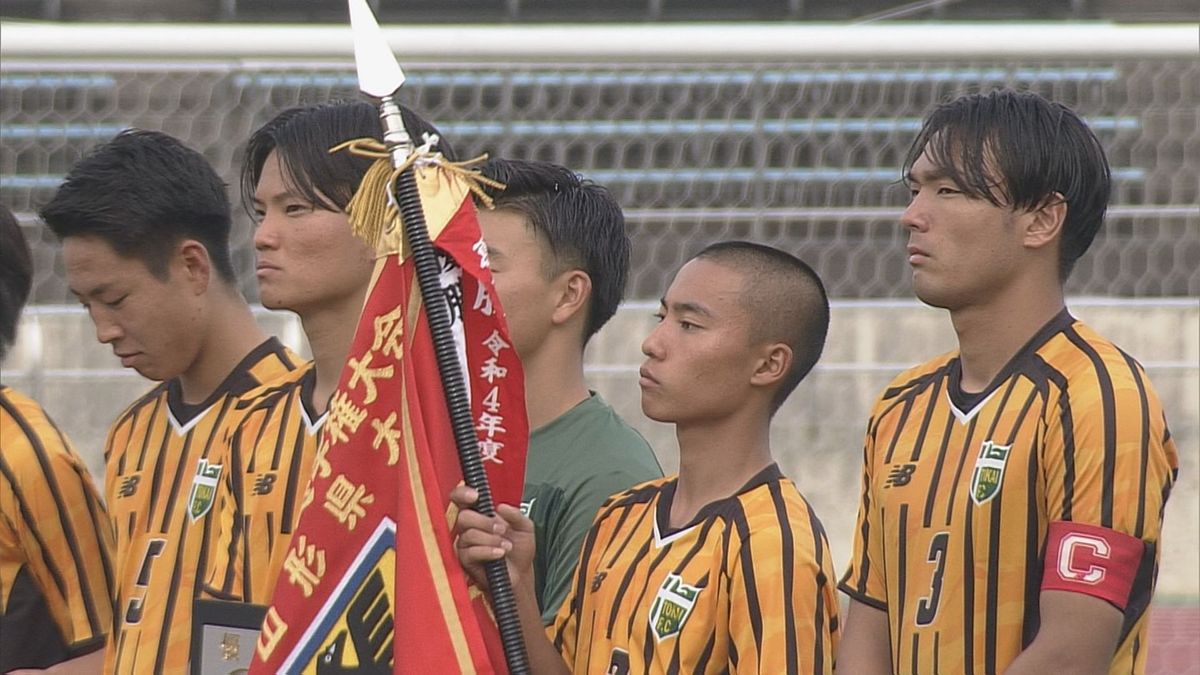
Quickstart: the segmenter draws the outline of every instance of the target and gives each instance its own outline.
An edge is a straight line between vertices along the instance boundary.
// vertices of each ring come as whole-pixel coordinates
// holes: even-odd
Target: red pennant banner
[[[302,500],[301,514],[260,635],[251,673],[445,673],[505,673],[506,669],[498,632],[484,595],[471,584],[459,565],[452,545],[448,492],[463,479],[413,260],[394,254],[383,259],[377,267],[347,363],[331,402],[310,485]],[[438,254],[443,300],[449,304],[459,357],[464,367],[480,451],[496,503],[520,504],[528,434],[522,372],[497,300],[472,202],[466,190],[423,186],[424,207]]]

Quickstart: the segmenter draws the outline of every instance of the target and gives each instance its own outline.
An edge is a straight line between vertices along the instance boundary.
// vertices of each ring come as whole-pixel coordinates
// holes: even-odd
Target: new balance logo
[[[276,481],[276,474],[264,474],[257,478],[253,487],[253,493],[256,495],[265,495],[271,492]]]
[[[118,493],[118,497],[128,497],[133,496],[136,492],[138,484],[140,480],[140,476],[135,475],[124,478],[121,483]]]
[[[896,487],[902,487],[910,483],[912,479],[912,475],[918,466],[913,463],[907,463],[893,467],[885,482],[885,488]]]

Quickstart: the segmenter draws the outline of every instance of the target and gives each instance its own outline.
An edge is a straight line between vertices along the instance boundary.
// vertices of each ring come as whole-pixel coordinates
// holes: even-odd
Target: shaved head
[[[745,241],[728,241],[711,245],[694,256],[735,270],[742,274],[744,282],[740,291],[744,308],[750,319],[751,339],[757,343],[784,343],[793,351],[793,362],[787,375],[781,382],[772,402],[772,413],[777,410],[818,361],[823,349],[828,329],[830,313],[826,291],[818,275],[797,257],[776,248]]]

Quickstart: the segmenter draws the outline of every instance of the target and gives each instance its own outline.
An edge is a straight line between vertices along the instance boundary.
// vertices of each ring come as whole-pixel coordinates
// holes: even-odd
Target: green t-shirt
[[[550,624],[568,592],[584,539],[600,507],[609,496],[664,474],[646,439],[621,419],[599,394],[593,394],[560,417],[530,433],[522,509],[534,521],[537,546],[534,562],[536,592],[544,623]]]

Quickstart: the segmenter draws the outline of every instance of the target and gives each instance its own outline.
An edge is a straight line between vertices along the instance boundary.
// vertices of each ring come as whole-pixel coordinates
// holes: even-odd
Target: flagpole
[[[477,491],[480,497],[474,509],[487,516],[495,515],[491,492],[480,454],[470,402],[451,326],[450,310],[442,294],[436,253],[428,232],[414,171],[410,165],[397,179],[395,197],[409,247],[431,334],[449,416],[465,483]],[[349,0],[351,17],[354,26],[356,59],[362,92],[378,98],[384,139],[395,167],[402,166],[413,150],[413,143],[404,125],[400,107],[394,98],[404,77],[364,0]],[[529,675],[529,665],[510,579],[505,560],[495,560],[484,565],[493,607],[510,675]]]

